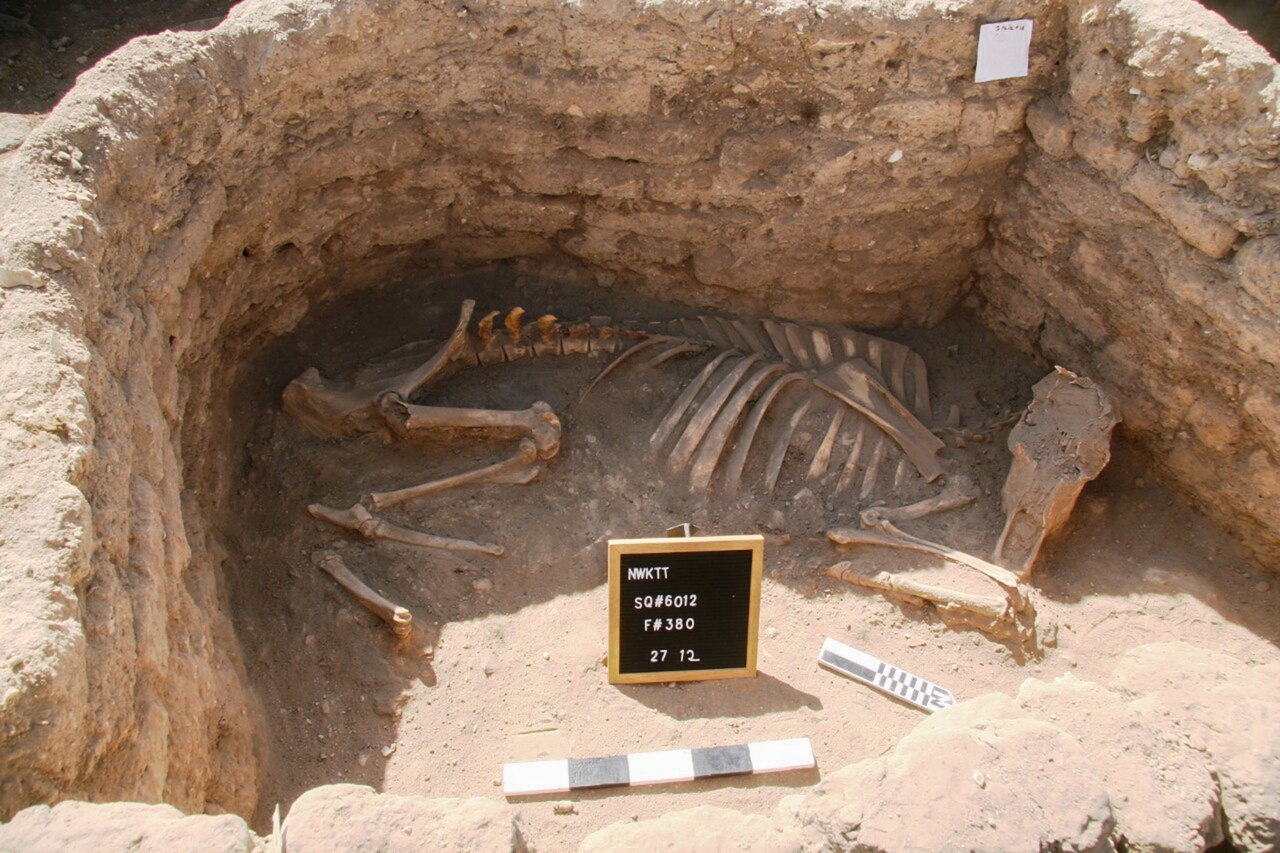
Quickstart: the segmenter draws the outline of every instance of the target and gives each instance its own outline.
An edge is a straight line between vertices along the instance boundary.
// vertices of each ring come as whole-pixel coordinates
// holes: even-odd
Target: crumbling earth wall
[[[1028,109],[1026,165],[992,215],[990,251],[980,260],[987,322],[1043,357],[1104,380],[1121,410],[1125,429],[1151,449],[1154,463],[1217,520],[1275,563],[1280,522],[1280,228],[1276,207],[1280,192],[1280,68],[1264,50],[1195,4],[1122,3],[1074,4],[1067,19],[1069,49],[1059,84],[1035,99]]]
[[[1274,206],[1275,91],[1244,46],[1214,64],[1183,53],[1127,9],[1090,21],[1086,3],[1039,3],[1030,77],[980,86],[971,82],[977,24],[1025,14],[1023,5],[995,0],[941,2],[561,4],[549,0],[475,7],[390,0],[290,3],[248,0],[214,31],[141,38],[91,70],[13,158],[0,214],[0,541],[3,593],[0,687],[0,813],[66,797],[166,800],[186,810],[251,812],[256,795],[255,712],[230,624],[217,527],[233,491],[242,425],[229,400],[238,362],[293,327],[313,304],[380,283],[416,264],[442,272],[509,258],[534,267],[570,260],[589,268],[601,285],[670,294],[704,304],[868,327],[935,322],[956,303],[975,269],[989,276],[987,317],[1009,335],[1136,395],[1129,416],[1171,473],[1209,503],[1238,490],[1274,488],[1274,449],[1245,453],[1236,484],[1194,475],[1188,457],[1213,448],[1194,425],[1166,447],[1165,425],[1193,410],[1181,387],[1229,393],[1214,377],[1274,375],[1275,300],[1263,283],[1275,264],[1273,219],[1225,217],[1201,246],[1179,224],[1202,198]],[[1158,88],[1141,69],[1161,67],[1173,93],[1153,135],[1179,143],[1169,167],[1143,157],[1112,174],[1108,151],[1123,151],[1116,110],[1085,96],[1125,56],[1149,99]],[[1152,310],[1175,318],[1180,334],[1210,312],[1214,288],[1195,289],[1201,271],[1255,290],[1256,313],[1185,350],[1120,357]],[[1115,245],[1139,258],[1143,300],[1107,300]],[[1261,445],[1267,401],[1240,390],[1239,447]],[[1277,509],[1236,497],[1229,522],[1259,541]],[[1183,191],[1157,170],[1182,168],[1212,180]],[[1171,385],[1135,379],[1145,359],[1156,359]],[[1044,246],[1071,263],[1072,277],[1051,278]],[[1152,233],[1190,242],[1171,252],[1142,243]],[[1056,233],[1024,220],[1021,210],[1049,210]],[[1043,134],[1064,124],[1077,131],[1064,151]],[[1102,238],[1111,221],[1124,226],[1128,243]],[[1213,342],[1215,374],[1206,374],[1199,356]],[[1225,165],[1197,165],[1210,147]]]

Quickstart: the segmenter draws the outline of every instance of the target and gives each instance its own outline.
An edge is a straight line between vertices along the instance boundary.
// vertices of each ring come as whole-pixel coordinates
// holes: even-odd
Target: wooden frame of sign
[[[757,535],[609,540],[609,682],[619,684],[683,681],[755,676],[757,671],[759,604],[763,564],[763,536]]]

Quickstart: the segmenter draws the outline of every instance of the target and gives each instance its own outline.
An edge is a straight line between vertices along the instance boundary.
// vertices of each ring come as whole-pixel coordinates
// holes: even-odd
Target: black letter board
[[[614,540],[609,541],[610,633],[609,650],[609,682],[616,683],[666,682],[756,676],[760,586],[763,560],[762,535]]]

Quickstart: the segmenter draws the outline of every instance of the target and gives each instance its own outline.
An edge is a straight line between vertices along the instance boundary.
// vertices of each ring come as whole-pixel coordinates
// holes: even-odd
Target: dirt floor
[[[546,399],[565,421],[565,446],[546,474],[530,486],[479,486],[412,503],[399,519],[433,533],[502,543],[509,552],[499,559],[367,543],[307,517],[310,501],[347,506],[366,490],[403,485],[498,459],[504,448],[493,445],[386,446],[372,439],[325,441],[309,436],[278,408],[282,387],[308,366],[338,378],[399,344],[448,332],[463,297],[476,297],[483,309],[520,305],[565,316],[680,317],[682,309],[505,274],[429,287],[419,281],[329,309],[247,368],[238,405],[247,431],[241,499],[226,521],[232,559],[227,568],[239,634],[268,729],[258,829],[308,787],[339,781],[364,783],[392,793],[501,798],[501,764],[510,761],[724,744],[808,735],[819,763],[811,772],[573,795],[575,814],[556,814],[552,797],[521,801],[530,836],[544,849],[565,849],[603,825],[707,803],[766,813],[781,797],[848,763],[882,753],[921,719],[923,713],[816,667],[814,658],[828,635],[944,685],[960,699],[1068,672],[1104,680],[1120,653],[1142,643],[1178,638],[1254,661],[1280,661],[1280,584],[1150,477],[1119,429],[1112,464],[1085,490],[1066,538],[1047,549],[1037,578],[1041,634],[1057,639],[1038,657],[943,623],[935,613],[829,580],[821,571],[834,562],[925,571],[929,565],[832,546],[822,534],[830,526],[852,523],[860,502],[801,491],[794,460],[776,494],[690,495],[682,480],[668,480],[646,446],[653,424],[698,363],[676,361],[663,370],[627,369],[581,403],[578,395],[603,362],[571,357],[459,374],[428,390],[433,402],[513,408]],[[652,534],[688,519],[710,533],[763,532],[768,536],[760,634],[760,676],[750,680],[620,687],[606,683],[605,540]],[[128,0],[76,3],[3,0],[0,33],[0,112],[46,113],[82,71],[130,37],[171,27],[206,28],[227,12],[226,0]],[[1047,366],[1028,364],[962,315],[933,330],[889,335],[913,346],[930,367],[936,412],[958,404],[965,426],[978,430],[1023,407]],[[971,507],[915,523],[911,531],[986,557],[1002,524],[998,490],[1009,461],[1004,428],[946,454],[979,482],[985,496]],[[419,630],[405,649],[310,562],[316,548],[337,548],[353,571],[412,612]],[[1254,17],[1276,33],[1276,11]],[[800,432],[822,437],[817,414]]]
[[[990,691],[1013,692],[1027,676],[1105,678],[1121,652],[1143,643],[1179,638],[1254,660],[1279,660],[1280,590],[1224,537],[1155,483],[1120,439],[1112,465],[1083,494],[1069,535],[1043,555],[1038,626],[1051,643],[1040,657],[944,623],[930,609],[892,604],[877,594],[827,579],[821,570],[843,558],[863,567],[929,572],[937,565],[868,549],[839,550],[822,535],[828,527],[853,523],[858,509],[890,495],[869,497],[803,493],[802,469],[821,434],[821,420],[802,423],[795,448],[773,497],[748,476],[740,494],[691,495],[682,477],[667,478],[646,441],[667,405],[704,359],[623,368],[582,402],[578,394],[605,363],[601,358],[563,356],[460,371],[425,390],[421,402],[519,409],[546,399],[565,422],[564,449],[541,478],[528,486],[480,485],[417,500],[392,519],[433,533],[503,544],[506,557],[463,555],[363,540],[306,516],[308,502],[347,507],[366,491],[398,487],[500,459],[509,449],[499,444],[387,445],[371,437],[338,441],[313,438],[279,409],[279,392],[307,365],[337,379],[385,351],[419,338],[446,336],[462,298],[477,298],[479,311],[513,306],[562,316],[675,317],[689,311],[497,272],[429,287],[412,283],[337,305],[247,369],[240,406],[258,419],[246,452],[243,501],[231,523],[233,611],[271,734],[258,824],[310,786],[340,781],[366,783],[391,793],[500,797],[501,763],[810,736],[819,769],[759,778],[574,794],[575,814],[555,814],[556,796],[522,801],[532,838],[545,849],[566,849],[605,824],[707,803],[766,813],[787,793],[847,764],[883,752],[922,718],[922,712],[817,668],[814,657],[828,635],[943,685],[962,698]],[[652,535],[686,519],[715,534],[762,532],[767,535],[758,678],[749,680],[617,687],[607,684],[606,539]],[[929,363],[936,412],[958,405],[965,428],[977,431],[1025,405],[1044,367],[1028,364],[962,315],[931,331],[901,335]],[[987,557],[1003,522],[998,491],[1009,462],[1004,425],[986,440],[944,452],[985,491],[977,504],[907,525],[917,534]],[[311,553],[335,547],[353,571],[413,614],[420,633],[398,650],[386,628],[311,564]]]

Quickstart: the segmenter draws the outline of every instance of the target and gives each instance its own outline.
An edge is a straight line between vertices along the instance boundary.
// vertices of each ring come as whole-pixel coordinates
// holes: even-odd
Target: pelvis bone
[[[1059,366],[1033,387],[1033,399],[1007,439],[1014,458],[1002,493],[1006,522],[995,549],[994,560],[1024,579],[1029,576],[1044,542],[1065,525],[1084,485],[1097,476],[1110,459],[1110,434],[1120,420],[1109,397],[1093,382]]]

